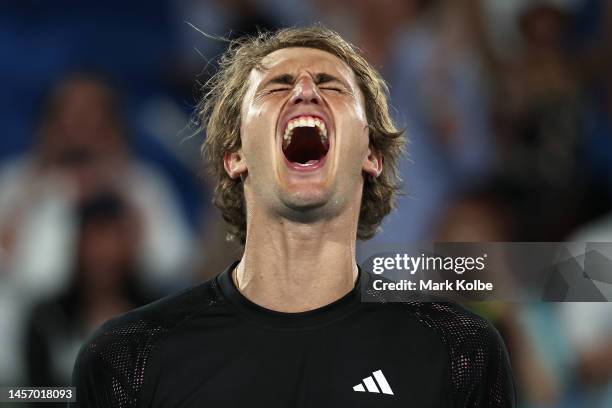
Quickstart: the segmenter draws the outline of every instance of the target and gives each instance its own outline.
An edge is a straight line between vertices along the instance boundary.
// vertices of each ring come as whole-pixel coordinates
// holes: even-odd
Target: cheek
[[[346,141],[348,145],[348,149],[352,154],[365,153],[369,146],[369,133],[367,127],[367,123],[364,118],[359,115],[357,112],[345,121],[345,126],[343,132],[346,136]]]
[[[244,124],[241,128],[242,149],[244,157],[249,168],[251,170],[261,162],[265,161],[273,153],[274,143],[274,133],[272,121],[261,118],[251,118],[245,118]]]
[[[257,163],[257,160],[249,160],[249,157],[256,157],[260,156],[265,152],[271,138],[273,139],[274,133],[270,130],[272,126],[271,124],[270,109],[266,109],[266,105],[252,100],[252,95],[248,92],[241,110],[241,126],[240,130],[242,150],[247,163]]]
[[[338,112],[343,112],[347,114],[343,115],[343,125],[340,129],[341,133],[345,133],[348,137],[351,148],[361,151],[363,151],[369,147],[369,139],[367,125],[367,116],[365,112],[365,107],[363,101],[363,97],[359,96],[358,100],[351,99],[338,101]]]

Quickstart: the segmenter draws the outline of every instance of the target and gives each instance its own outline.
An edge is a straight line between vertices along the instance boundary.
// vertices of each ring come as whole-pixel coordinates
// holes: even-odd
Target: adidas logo
[[[392,390],[383,373],[382,370],[378,370],[372,373],[373,377],[369,376],[363,379],[363,383],[358,384],[353,387],[354,391],[359,392],[364,392],[377,393],[381,393],[390,395],[394,395]]]

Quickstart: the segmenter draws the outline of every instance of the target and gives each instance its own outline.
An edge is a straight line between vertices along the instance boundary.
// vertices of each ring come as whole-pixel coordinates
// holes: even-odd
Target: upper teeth
[[[322,142],[326,143],[327,139],[327,131],[325,123],[320,119],[316,117],[308,116],[301,116],[291,120],[287,123],[283,138],[284,142],[284,146],[290,145],[292,134],[294,129],[298,127],[316,127],[318,130],[321,137]]]

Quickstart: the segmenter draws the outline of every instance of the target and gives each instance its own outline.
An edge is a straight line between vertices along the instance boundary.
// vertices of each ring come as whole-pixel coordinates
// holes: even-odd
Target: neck
[[[258,211],[254,208],[249,215],[247,235],[243,257],[234,274],[234,281],[239,291],[251,301],[265,308],[282,312],[301,312],[315,309],[333,302],[351,291],[354,287],[358,272],[355,259],[355,247],[357,215],[351,213],[312,223],[304,224],[266,215],[266,211]]]

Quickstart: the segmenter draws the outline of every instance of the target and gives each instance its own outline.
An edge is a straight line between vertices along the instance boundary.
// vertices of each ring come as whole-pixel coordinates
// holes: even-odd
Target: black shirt
[[[73,372],[73,383],[77,388],[77,406],[90,407],[385,407],[514,407],[514,388],[506,351],[497,331],[485,320],[456,304],[444,302],[371,303],[361,302],[360,287],[370,275],[361,270],[355,288],[339,300],[318,309],[301,313],[280,313],[263,308],[247,300],[234,286],[231,276],[235,263],[216,278],[113,319],[103,325],[81,349]]]

